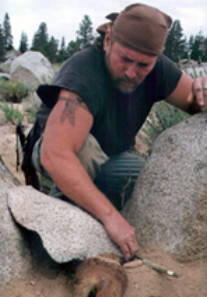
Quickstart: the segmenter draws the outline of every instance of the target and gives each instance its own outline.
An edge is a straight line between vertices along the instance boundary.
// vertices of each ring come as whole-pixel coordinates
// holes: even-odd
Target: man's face
[[[157,56],[151,56],[144,54],[122,45],[115,41],[113,43],[109,37],[108,40],[106,38],[104,45],[106,64],[108,68],[112,78],[115,87],[124,93],[132,93],[137,87],[146,77],[150,73],[154,66],[157,60]]]

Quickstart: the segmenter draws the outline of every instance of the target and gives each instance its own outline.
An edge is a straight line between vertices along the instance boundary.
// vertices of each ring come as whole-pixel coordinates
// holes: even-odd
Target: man
[[[139,172],[141,162],[129,152],[133,145],[135,136],[145,119],[154,102],[163,99],[181,108],[192,112],[206,109],[207,91],[207,77],[194,80],[176,68],[174,64],[162,54],[168,31],[171,24],[171,18],[162,12],[153,7],[141,4],[129,5],[120,15],[113,15],[113,21],[104,26],[104,34],[103,49],[95,46],[87,49],[75,55],[65,64],[55,80],[52,86],[39,86],[38,93],[45,105],[52,110],[47,121],[43,136],[36,145],[39,149],[34,150],[33,159],[36,165],[39,155],[39,170],[51,177],[54,183],[50,193],[56,196],[58,191],[68,199],[83,208],[100,221],[111,239],[118,245],[126,259],[132,257],[138,249],[138,244],[134,227],[129,224],[112,203],[107,195],[107,186],[110,187],[110,179],[117,177],[123,178],[123,171],[129,177],[128,183],[133,176],[129,171],[137,166],[136,177]],[[91,140],[94,136],[98,142],[94,145]],[[107,172],[110,176],[108,183],[103,180],[107,180]],[[123,164],[127,169],[119,169]],[[117,168],[113,174],[113,165]],[[128,160],[131,165],[126,165]]]

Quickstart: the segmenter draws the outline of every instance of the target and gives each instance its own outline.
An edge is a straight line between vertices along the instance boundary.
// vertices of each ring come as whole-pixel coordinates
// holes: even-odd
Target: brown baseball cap
[[[112,36],[113,40],[117,41],[126,46],[138,51],[151,55],[158,55],[162,53],[164,49],[165,42],[167,37],[168,31],[172,23],[172,18],[158,9],[151,6],[139,3],[136,3],[126,7],[120,14],[115,13],[109,14],[106,18],[110,19],[113,23],[112,30]]]

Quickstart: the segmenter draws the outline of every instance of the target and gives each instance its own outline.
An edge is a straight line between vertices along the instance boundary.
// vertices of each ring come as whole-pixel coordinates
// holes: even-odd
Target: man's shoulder
[[[156,95],[156,100],[161,100],[167,98],[169,95],[175,88],[182,74],[182,72],[175,63],[166,56],[163,53],[158,59],[156,64],[153,70],[148,77],[146,83],[148,83],[148,88],[150,84],[150,87]]]
[[[77,69],[81,70],[85,69],[83,68],[90,69],[94,67],[96,67],[94,68],[101,66],[104,62],[103,55],[103,51],[99,49],[94,46],[90,46],[76,53],[66,61],[63,67],[80,67]]]
[[[181,71],[178,67],[175,62],[174,62],[165,55],[163,54],[161,54],[157,60],[155,66],[149,76],[149,78],[168,76],[170,77],[172,75],[180,75]]]
[[[178,68],[175,62],[174,62],[164,54],[161,54],[158,59],[156,65],[158,68],[159,66],[166,67],[174,67],[175,69],[179,69]]]

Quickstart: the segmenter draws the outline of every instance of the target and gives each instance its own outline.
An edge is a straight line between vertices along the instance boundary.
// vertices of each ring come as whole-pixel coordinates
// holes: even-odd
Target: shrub
[[[6,101],[17,103],[22,101],[22,98],[26,97],[32,90],[31,88],[17,81],[13,80],[6,81],[4,80],[0,80],[0,94],[3,100]]]
[[[163,101],[156,103],[153,107],[142,128],[139,134],[140,139],[141,138],[142,142],[148,146],[148,150],[147,154],[151,152],[151,147],[158,135],[166,129],[180,122],[186,118],[190,116],[189,114],[176,107],[169,104],[164,101]]]
[[[7,105],[9,104],[1,104],[0,107],[0,109],[4,112],[6,120],[11,123],[16,124],[23,121],[24,117],[23,113],[21,113],[18,109],[12,108],[14,107]]]

